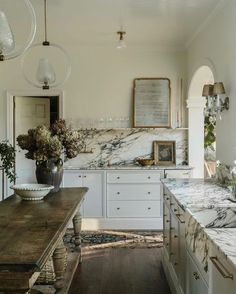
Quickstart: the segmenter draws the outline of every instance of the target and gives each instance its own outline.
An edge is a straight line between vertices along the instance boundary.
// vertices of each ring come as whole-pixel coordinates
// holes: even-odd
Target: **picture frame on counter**
[[[155,165],[172,166],[176,165],[176,142],[174,141],[154,141],[153,143],[154,157]]]

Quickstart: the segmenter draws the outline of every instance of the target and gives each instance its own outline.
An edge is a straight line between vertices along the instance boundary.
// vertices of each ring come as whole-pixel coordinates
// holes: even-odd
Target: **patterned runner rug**
[[[102,230],[97,231],[82,231],[81,236],[82,246],[82,250],[84,251],[93,249],[110,248],[158,248],[162,247],[163,243],[163,236],[162,232],[156,231],[120,231]],[[68,247],[73,251],[74,243],[74,238],[73,229],[69,229],[65,235],[64,240]]]

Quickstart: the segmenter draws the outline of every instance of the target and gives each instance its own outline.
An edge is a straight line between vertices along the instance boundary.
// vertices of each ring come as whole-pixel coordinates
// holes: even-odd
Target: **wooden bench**
[[[61,188],[59,192],[49,195],[39,202],[29,201],[23,201],[18,195],[13,195],[6,199],[0,203],[0,293],[12,293],[16,294],[21,293],[25,293],[32,288],[49,257],[52,257],[56,276],[56,281],[54,285],[57,292],[64,287],[64,268],[65,248],[63,242],[63,237],[70,222],[73,221],[75,237],[75,245],[81,257],[81,242],[80,238],[81,224],[81,216],[79,212],[79,208],[82,202],[84,196],[88,189],[86,188]]]

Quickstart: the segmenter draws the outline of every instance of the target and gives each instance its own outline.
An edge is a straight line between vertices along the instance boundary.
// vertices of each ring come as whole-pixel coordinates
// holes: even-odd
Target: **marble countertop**
[[[64,164],[64,170],[177,170],[184,170],[189,169],[187,170],[193,169],[193,168],[187,165],[168,166],[156,166],[154,165],[150,166],[132,165],[118,165],[120,166],[115,165],[111,166],[93,167],[88,167],[71,166]]]
[[[236,228],[226,228],[228,229],[222,228],[217,228],[213,229],[205,229],[205,231],[207,235],[210,240],[217,248],[221,253],[223,253],[228,260],[231,264],[232,266],[236,268]]]
[[[178,202],[183,209],[194,207],[195,208],[205,208],[210,209],[216,207],[236,207],[236,203],[235,203],[230,200],[228,200],[230,196],[230,191],[226,188],[221,187],[217,185],[212,181],[209,181],[201,179],[162,179],[162,181],[168,189],[175,197]]]
[[[162,179],[162,181],[175,198],[178,203],[186,212],[186,222],[187,226],[186,231],[186,239],[188,244],[205,266],[207,258],[208,250],[203,253],[201,248],[207,248],[204,244],[209,240],[215,244],[236,269],[236,204],[228,199],[230,196],[230,191],[226,188],[221,187],[217,185],[213,181],[209,181],[201,179]]]

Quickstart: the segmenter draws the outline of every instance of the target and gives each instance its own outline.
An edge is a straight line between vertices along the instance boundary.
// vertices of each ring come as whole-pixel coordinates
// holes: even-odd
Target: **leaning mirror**
[[[138,78],[134,80],[133,89],[133,104],[134,108],[133,113],[133,127],[141,127],[150,128],[154,127],[165,128],[169,128],[171,124],[171,119],[170,115],[171,111],[170,107],[171,103],[171,93],[170,80],[167,78]]]

